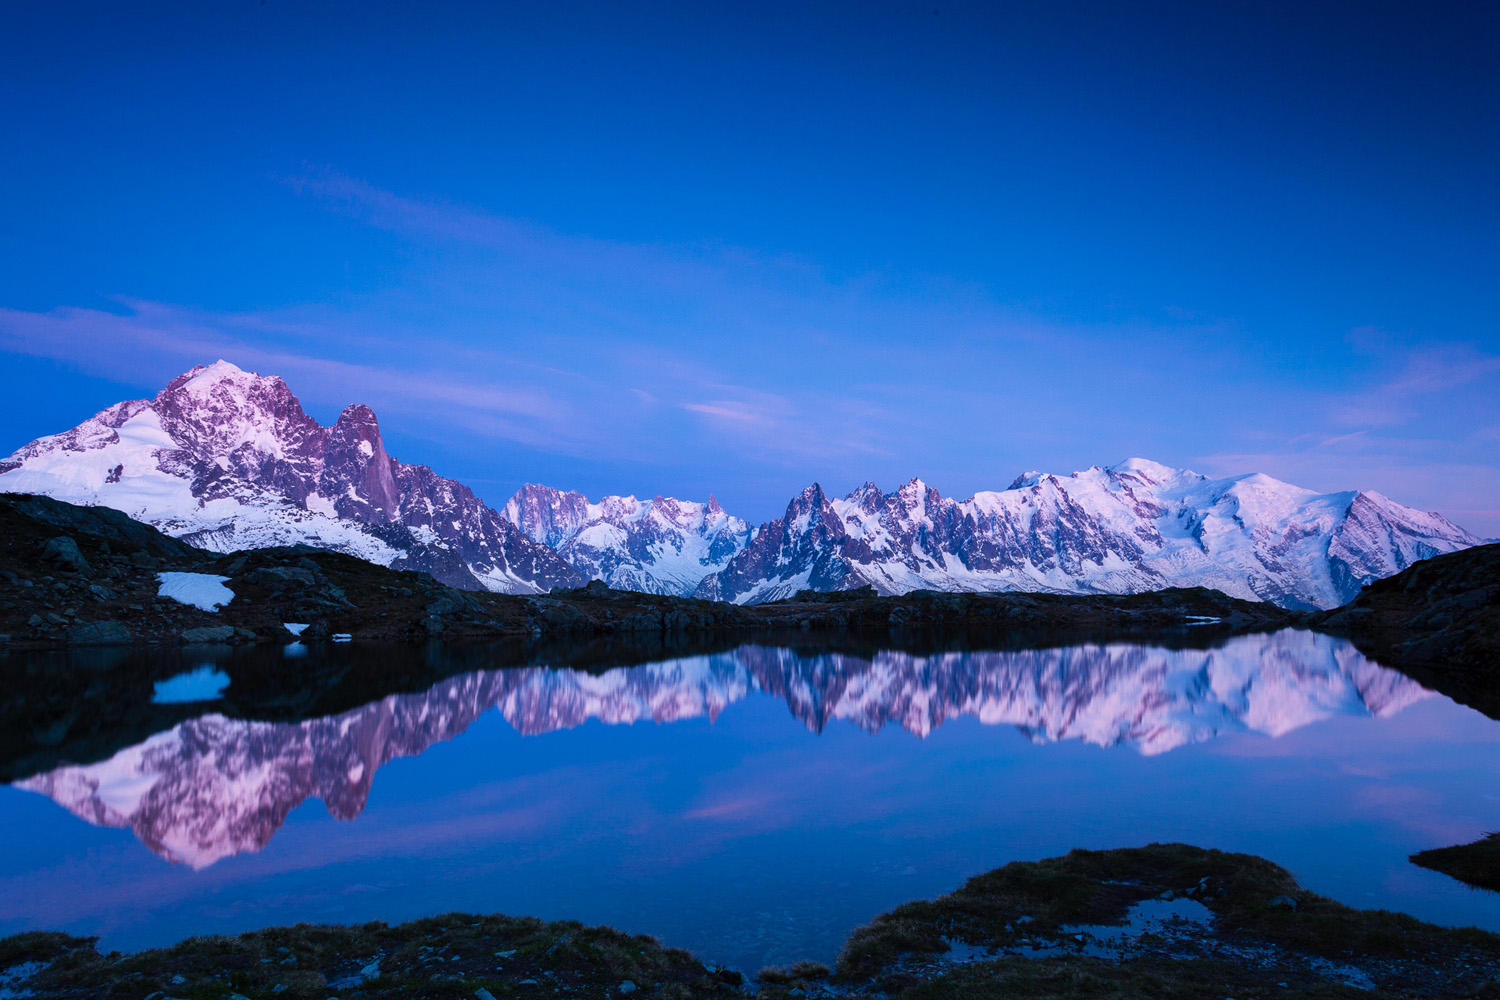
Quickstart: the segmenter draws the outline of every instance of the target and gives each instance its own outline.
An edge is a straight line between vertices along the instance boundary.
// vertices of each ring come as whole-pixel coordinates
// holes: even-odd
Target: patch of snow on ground
[[[211,574],[184,572],[161,572],[157,574],[160,584],[158,595],[208,611],[215,611],[232,601],[235,595],[226,585],[230,578]]]
[[[18,998],[34,996],[34,992],[23,985],[46,968],[50,963],[28,961],[10,967],[0,972],[0,999]]]

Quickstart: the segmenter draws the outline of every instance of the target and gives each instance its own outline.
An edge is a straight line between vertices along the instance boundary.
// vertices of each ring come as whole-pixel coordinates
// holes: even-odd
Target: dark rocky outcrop
[[[1308,619],[1319,630],[1347,637],[1369,655],[1414,676],[1456,699],[1500,719],[1500,544],[1487,544],[1424,560],[1399,573],[1366,586],[1354,600],[1340,608]]]

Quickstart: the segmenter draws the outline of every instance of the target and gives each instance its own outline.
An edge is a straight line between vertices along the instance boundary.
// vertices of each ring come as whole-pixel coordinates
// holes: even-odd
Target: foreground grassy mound
[[[898,907],[852,933],[833,972],[813,960],[765,970],[749,985],[737,971],[707,967],[688,952],[607,928],[523,918],[453,914],[398,925],[290,926],[229,937],[205,937],[138,954],[99,954],[93,939],[30,932],[0,941],[0,996],[207,1000],[261,1000],[265,998],[429,998],[437,1000],[561,997],[699,998],[757,997],[761,1000],[898,997],[904,1000],[1041,998],[1309,998],[1474,998],[1500,1000],[1500,936],[1475,929],[1444,929],[1395,912],[1355,910],[1302,889],[1291,874],[1265,859],[1175,844],[1154,844],[1143,848],[1073,852],[1065,857],[1014,863],[972,879],[952,894]],[[1198,916],[1140,919],[1143,906],[1164,904]]]
[[[1100,851],[1075,850],[1064,857],[1012,864],[973,878],[948,896],[902,905],[853,932],[839,958],[835,977],[848,984],[868,983],[909,996],[1042,997],[1063,996],[1158,997],[1289,996],[1500,996],[1500,936],[1479,930],[1443,928],[1389,911],[1359,911],[1303,889],[1289,872],[1262,858],[1177,844],[1154,844],[1147,847]],[[1096,947],[1103,929],[1125,926],[1133,906],[1152,900],[1192,900],[1205,907],[1212,920],[1167,934],[1153,928],[1109,949]],[[959,964],[942,959],[958,944],[986,950],[977,959]]]
[[[351,926],[296,925],[228,937],[191,938],[173,947],[132,954],[99,954],[93,940],[49,933],[24,934],[0,941],[0,969],[33,973],[10,986],[20,994],[38,997],[143,998],[150,996],[203,1000],[229,998],[421,997],[436,1000],[482,997],[540,996],[560,990],[579,997],[636,993],[657,997],[709,997],[734,994],[735,974],[716,975],[683,949],[665,948],[653,938],[570,922],[545,922],[531,918],[450,914],[395,926],[379,923]]]
[[[1470,844],[1427,850],[1411,855],[1410,860],[1417,865],[1443,873],[1479,888],[1500,891],[1500,832],[1493,832]]]

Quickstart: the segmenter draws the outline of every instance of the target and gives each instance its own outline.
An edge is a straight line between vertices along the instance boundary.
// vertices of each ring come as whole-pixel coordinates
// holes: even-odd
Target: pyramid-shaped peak
[[[205,388],[222,383],[244,384],[261,380],[262,376],[255,372],[247,371],[224,359],[220,359],[209,365],[195,367],[175,381],[194,388]]]
[[[247,371],[228,361],[221,359],[212,364],[196,366],[173,379],[155,398],[159,401],[170,398],[189,400],[227,399],[257,397],[264,399],[270,397],[289,397],[291,393],[285,382],[278,376],[262,376],[255,372]]]
[[[258,373],[248,372],[231,362],[221,358],[208,365],[196,365],[183,375],[190,379],[205,377],[211,379],[242,376],[254,376]]]

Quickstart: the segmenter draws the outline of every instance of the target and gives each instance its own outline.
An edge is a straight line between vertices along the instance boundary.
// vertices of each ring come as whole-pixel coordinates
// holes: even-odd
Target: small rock
[[[622,994],[629,994],[635,992],[637,988],[636,984],[630,980],[623,980],[618,987],[618,991]]]
[[[1287,895],[1282,895],[1274,898],[1269,901],[1268,905],[1272,907],[1287,908],[1296,911],[1299,907],[1298,901],[1294,898]]]
[[[495,1000],[494,995],[485,988],[481,987],[475,990],[474,997],[478,1000]]]
[[[180,985],[186,982],[186,977],[180,974],[175,974],[169,982],[173,985]]]
[[[440,635],[444,630],[445,626],[441,618],[434,616],[425,617],[421,622],[422,627],[429,635]]]

